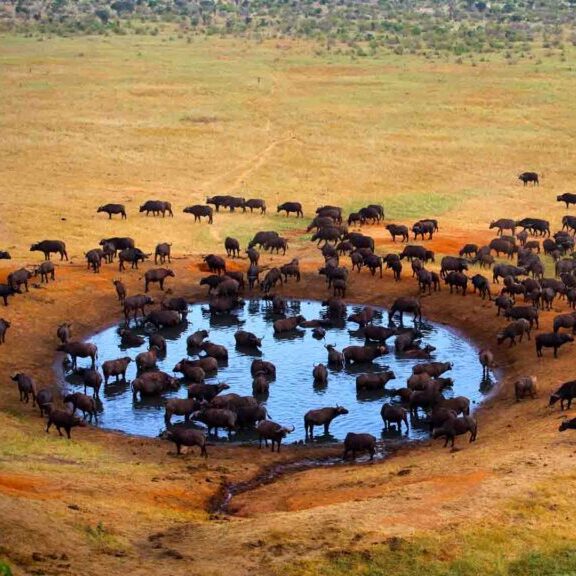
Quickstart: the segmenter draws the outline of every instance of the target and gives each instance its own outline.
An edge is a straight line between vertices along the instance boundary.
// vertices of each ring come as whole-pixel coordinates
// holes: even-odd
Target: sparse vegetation
[[[539,46],[559,52],[574,38],[574,3],[557,0],[526,2],[519,0],[502,0],[490,2],[468,0],[444,1],[400,2],[393,0],[364,1],[308,0],[304,2],[286,2],[282,0],[229,1],[217,2],[210,0],[83,0],[58,0],[51,2],[36,0],[11,0],[4,3],[0,14],[2,27],[26,34],[117,34],[156,35],[166,27],[173,31],[168,41],[199,36],[244,36],[259,42],[265,39],[306,38],[318,45],[318,53],[337,51],[346,53],[355,58],[365,58],[380,53],[392,53],[398,55],[419,55],[429,59],[440,59],[446,55],[455,55],[461,63],[464,57],[501,53],[512,63]]]

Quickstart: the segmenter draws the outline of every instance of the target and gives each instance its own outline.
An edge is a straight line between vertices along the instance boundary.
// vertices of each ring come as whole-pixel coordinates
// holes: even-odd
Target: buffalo
[[[49,261],[46,261],[35,267],[34,272],[34,276],[40,275],[41,281],[43,283],[49,283],[49,276],[52,281],[56,280],[55,279],[55,267],[53,263]]]
[[[126,299],[127,293],[126,287],[125,286],[122,281],[118,280],[114,280],[113,282],[119,302],[123,305]]]
[[[306,432],[306,439],[314,440],[314,426],[324,426],[324,434],[327,435],[330,429],[330,424],[337,416],[341,416],[348,413],[348,410],[342,406],[336,406],[334,407],[320,408],[316,410],[309,410],[304,416],[304,428]]]
[[[501,219],[491,222],[488,229],[498,228],[498,236],[502,236],[504,230],[509,229],[513,235],[515,234],[516,222],[512,219],[501,218]]]
[[[102,382],[102,376],[97,370],[93,369],[80,369],[79,372],[82,376],[84,388],[84,394],[86,394],[89,387],[93,390],[93,397],[98,399],[100,389]]]
[[[60,436],[63,436],[61,429],[63,428],[66,432],[68,439],[72,438],[70,434],[72,428],[78,426],[82,427],[87,425],[82,419],[67,411],[50,409],[48,413],[48,417],[46,430],[47,434],[53,424],[56,428]]]
[[[364,433],[358,433],[348,432],[344,441],[344,447],[343,460],[347,458],[349,452],[352,452],[352,458],[355,459],[357,453],[367,451],[370,455],[371,462],[374,458],[376,447],[376,438],[372,435]]]
[[[290,213],[295,213],[297,217],[303,217],[302,205],[298,202],[286,202],[277,206],[277,212],[285,211],[287,218]]]
[[[483,377],[486,378],[488,377],[490,369],[496,366],[493,354],[491,350],[487,349],[481,349],[478,354],[479,361],[483,369]]]
[[[252,392],[254,396],[268,396],[269,392],[269,383],[266,377],[263,373],[258,373],[254,378],[252,384]]]
[[[200,205],[194,205],[185,208],[182,212],[192,214],[194,217],[194,222],[200,222],[202,217],[206,217],[208,219],[208,223],[211,224],[213,223],[213,210],[210,206]]]
[[[448,442],[451,442],[451,446],[454,447],[455,437],[466,433],[466,432],[470,432],[469,442],[474,442],[477,437],[477,422],[472,416],[463,416],[462,417],[450,418],[444,422],[442,426],[433,430],[432,435],[434,439],[444,437],[445,441],[444,447],[448,446]]]
[[[272,254],[276,249],[276,253],[279,254],[279,250],[283,250],[283,256],[288,248],[288,238],[275,237],[269,239],[263,246],[265,250],[269,250]]]
[[[363,363],[368,363],[381,356],[389,352],[388,348],[384,345],[380,345],[378,346],[349,346],[344,348],[342,352],[346,364],[352,363],[356,364]]]
[[[211,204],[215,206],[216,213],[217,211],[218,213],[221,206],[225,207],[228,206],[231,197],[227,195],[218,195],[211,197],[206,198],[206,204]]]
[[[554,317],[553,322],[553,330],[556,334],[562,328],[572,329],[572,334],[576,334],[576,313],[571,313],[558,315]]]
[[[408,312],[414,314],[414,322],[422,320],[421,305],[419,299],[412,297],[399,297],[394,302],[389,311],[389,324],[397,312],[400,314],[400,324],[403,324],[403,313]]]
[[[450,293],[452,293],[454,288],[456,288],[456,293],[460,290],[462,291],[462,295],[466,296],[468,281],[468,277],[464,273],[460,272],[453,271],[446,274],[445,279],[445,284],[449,285],[450,289]]]
[[[230,386],[224,383],[214,384],[206,384],[202,382],[198,382],[190,385],[188,388],[188,397],[197,399],[198,400],[203,400],[210,402],[219,394],[225,390],[229,390]]]
[[[226,274],[226,265],[225,260],[221,257],[213,254],[209,254],[203,258],[204,262],[207,264],[209,271],[215,273],[219,275],[222,273]]]
[[[234,411],[223,408],[203,408],[200,410],[195,412],[191,415],[192,419],[202,422],[207,426],[209,436],[212,429],[214,433],[217,437],[219,427],[227,430],[229,437],[231,432],[236,429],[237,415]]]
[[[268,361],[258,359],[252,360],[251,369],[251,374],[254,378],[258,373],[262,372],[268,377],[272,379],[276,379],[276,368],[274,364]]]
[[[260,199],[247,199],[242,206],[245,213],[248,207],[252,213],[254,209],[260,209],[262,215],[266,213],[266,204],[264,200]]]
[[[478,245],[470,243],[464,245],[462,249],[459,252],[459,256],[462,257],[473,257],[477,255],[478,251]]]
[[[542,351],[543,348],[554,348],[554,357],[557,358],[558,350],[560,347],[569,342],[574,342],[574,336],[565,333],[561,334],[555,333],[546,333],[538,334],[535,338],[535,343],[538,358],[543,356]]]
[[[362,391],[368,391],[383,390],[388,382],[396,377],[393,371],[386,370],[385,372],[373,374],[367,373],[358,375],[356,378],[356,388],[357,392]]]
[[[207,440],[205,434],[199,430],[190,429],[179,427],[173,427],[165,432],[165,437],[176,444],[177,454],[180,455],[182,446],[192,447],[197,446],[200,448],[200,455],[208,459],[208,454],[206,448]]]
[[[198,349],[201,345],[204,340],[208,337],[209,333],[205,330],[199,330],[188,336],[187,341],[187,348],[190,350]]]
[[[67,394],[63,399],[64,403],[68,403],[72,404],[72,413],[74,414],[78,408],[83,414],[83,419],[86,419],[88,414],[91,423],[93,418],[96,422],[98,421],[96,400],[94,398],[81,393]]]
[[[200,406],[198,402],[193,398],[171,398],[166,401],[165,408],[165,414],[164,418],[166,427],[170,429],[171,423],[171,418],[173,415],[180,416],[184,416],[186,424],[188,422],[192,413],[198,410]]]
[[[234,238],[230,237],[226,237],[225,242],[225,249],[228,257],[240,257],[240,244],[238,240]]]
[[[279,234],[274,231],[261,231],[256,233],[252,240],[248,243],[248,249],[252,248],[256,246],[262,247],[273,238],[278,238]]]
[[[521,318],[508,324],[497,336],[498,346],[507,340],[510,340],[510,347],[516,345],[516,338],[518,338],[521,343],[525,333],[527,337],[530,341],[531,325],[529,321],[523,318]]]
[[[71,357],[73,369],[77,369],[77,357],[84,358],[90,357],[91,361],[91,368],[94,369],[96,360],[98,353],[97,347],[95,344],[76,341],[71,341],[57,346],[57,350],[67,354]]]
[[[36,384],[32,377],[24,373],[17,373],[9,377],[16,383],[18,387],[20,400],[22,402],[28,403],[30,396],[32,399],[32,405],[35,406],[36,400],[36,393],[37,389]]]
[[[119,256],[119,271],[125,270],[125,266],[124,263],[126,262],[130,263],[132,269],[138,269],[138,262],[144,262],[144,260],[148,259],[149,255],[144,253],[143,251],[137,248],[128,248],[120,251]]]
[[[134,333],[127,329],[121,329],[119,332],[121,339],[121,345],[124,347],[138,347],[144,344],[145,338],[141,336]]]
[[[112,237],[110,238],[102,239],[99,243],[100,246],[104,246],[109,245],[113,247],[114,251],[123,250],[135,247],[135,243],[133,239],[129,237]]]
[[[228,358],[228,351],[225,346],[216,344],[208,341],[205,341],[200,345],[200,349],[206,353],[206,355],[220,361],[227,362]]]
[[[130,313],[133,312],[133,318],[135,322],[139,311],[141,312],[142,316],[146,316],[145,310],[145,306],[154,304],[154,300],[150,297],[146,295],[140,294],[129,296],[130,297],[125,297],[123,308],[124,308],[124,314],[126,323],[129,323]]]
[[[537,173],[533,172],[522,172],[518,177],[519,180],[522,181],[524,186],[525,186],[530,182],[532,182],[534,186],[539,185],[539,177]]]
[[[262,448],[262,440],[264,440],[266,448],[268,445],[268,440],[270,440],[272,445],[272,452],[274,452],[274,445],[277,444],[277,451],[280,452],[280,446],[282,439],[286,438],[287,435],[295,430],[294,425],[290,428],[282,426],[279,424],[268,420],[264,420],[259,423],[256,429],[259,437],[259,447]]]
[[[155,249],[155,253],[154,262],[156,265],[160,259],[160,264],[164,264],[165,260],[168,259],[168,262],[171,263],[171,243],[158,243]]]
[[[549,403],[549,407],[553,406],[556,402],[560,401],[560,406],[561,410],[565,410],[564,402],[568,402],[566,408],[570,410],[572,401],[576,396],[576,380],[572,380],[564,383],[550,396]]]
[[[24,285],[27,293],[29,290],[28,285],[28,281],[32,278],[33,274],[32,272],[24,268],[21,268],[9,274],[7,278],[7,283],[14,288],[15,292],[20,292],[20,286]]]
[[[370,324],[364,327],[364,336],[366,340],[371,340],[375,341],[384,342],[389,338],[397,334],[397,330],[393,328],[389,328]]]
[[[185,298],[181,297],[173,297],[161,302],[161,306],[162,310],[174,311],[178,313],[182,322],[186,321],[188,313],[188,302]]]
[[[420,246],[412,245],[407,245],[400,254],[399,257],[401,259],[407,258],[405,259],[411,260],[414,258],[418,258],[423,262],[427,260],[427,251],[424,247]]]
[[[158,349],[154,345],[150,350],[143,352],[139,353],[135,358],[135,362],[137,369],[137,373],[140,374],[145,371],[155,369],[157,364],[158,356]]]
[[[150,283],[157,283],[160,285],[160,289],[164,291],[164,283],[167,277],[175,277],[175,273],[171,269],[163,268],[158,268],[149,270],[144,274],[145,284],[145,292],[148,292]]]
[[[44,253],[45,260],[50,260],[50,253],[56,253],[60,254],[60,260],[68,260],[68,254],[67,256],[66,246],[64,242],[57,240],[45,240],[31,245],[30,251],[39,251]]]
[[[158,396],[165,392],[170,391],[178,390],[179,384],[177,379],[162,371],[156,371],[152,372],[147,372],[136,378],[132,383],[132,391],[134,400],[136,400],[139,393],[141,398],[147,397]]]
[[[497,238],[490,241],[489,246],[490,250],[495,251],[498,258],[502,254],[507,255],[510,260],[517,251],[517,247],[512,243],[506,239],[502,238]]]
[[[403,225],[389,224],[386,227],[392,237],[394,243],[396,236],[401,236],[403,242],[409,242],[409,234],[407,226]]]
[[[416,364],[412,369],[414,374],[420,374],[425,373],[433,377],[438,377],[445,373],[453,368],[453,363],[449,362],[431,362],[427,363]]]
[[[532,306],[513,306],[505,309],[504,314],[505,318],[508,319],[517,320],[523,318],[527,320],[530,324],[531,329],[535,323],[537,329],[539,326],[539,318],[538,309]]]
[[[262,339],[255,336],[257,335],[250,332],[242,330],[238,330],[234,335],[235,341],[237,346],[241,347],[250,348],[257,348],[261,347],[262,343]]]
[[[304,317],[300,315],[283,319],[276,320],[273,324],[274,333],[279,334],[293,331],[305,321]]]
[[[7,330],[10,328],[11,324],[9,321],[3,318],[0,318],[0,344],[6,343],[5,342],[5,338]]]
[[[189,372],[190,369],[195,368],[201,368],[205,374],[216,374],[218,371],[218,361],[212,357],[208,356],[194,360],[183,359],[174,366],[173,372],[182,372],[187,379],[193,380],[193,374]]]
[[[435,230],[435,227],[432,221],[418,221],[413,225],[412,230],[414,234],[414,240],[416,240],[419,234],[424,242],[424,235],[427,234],[429,240],[433,238],[433,234]]]
[[[515,397],[517,402],[529,395],[532,399],[536,398],[537,388],[537,376],[527,376],[521,378],[514,383]]]
[[[328,370],[324,364],[320,363],[320,364],[314,366],[312,373],[314,386],[323,387],[327,385],[328,381]]]
[[[172,207],[170,202],[165,201],[153,200],[149,200],[139,207],[139,213],[146,212],[147,217],[151,211],[153,216],[157,216],[161,213],[164,218],[167,211],[172,218],[173,216]]]
[[[126,219],[127,217],[124,204],[116,204],[110,203],[101,206],[97,208],[97,213],[104,213],[108,214],[109,219],[112,219],[112,215],[119,214],[121,215],[121,219]]]
[[[38,406],[40,410],[40,416],[43,417],[45,412],[47,413],[51,410],[53,401],[53,391],[47,388],[45,388],[38,391],[36,395],[36,401]]]
[[[440,406],[445,407],[452,410],[456,412],[456,414],[469,415],[470,413],[470,401],[467,397],[461,396],[452,397],[447,399],[440,396],[439,395],[438,400]]]
[[[572,193],[564,193],[562,194],[557,196],[556,200],[559,202],[563,202],[566,204],[566,208],[568,209],[570,204],[576,204],[576,194]]]
[[[163,310],[154,310],[145,316],[145,323],[153,324],[157,329],[161,329],[165,327],[174,327],[180,325],[182,322],[182,315],[178,311],[161,309]]]
[[[104,384],[107,385],[108,383],[108,379],[112,376],[114,376],[117,382],[120,377],[125,381],[126,379],[126,372],[131,361],[133,360],[129,357],[125,357],[117,359],[105,361],[102,365],[102,370],[104,377]]]
[[[103,250],[99,249],[92,249],[85,253],[87,264],[87,268],[89,269],[91,268],[95,273],[99,273],[100,271],[102,260],[104,256]]]
[[[448,272],[463,272],[464,270],[468,270],[468,262],[465,258],[450,256],[444,256],[441,261],[441,268],[440,275],[442,278],[446,278]]]
[[[401,432],[403,422],[406,426],[407,433],[409,429],[408,418],[408,411],[402,407],[392,405],[385,403],[381,409],[381,416],[384,422],[385,428],[388,430],[391,424],[395,424],[399,432]]]

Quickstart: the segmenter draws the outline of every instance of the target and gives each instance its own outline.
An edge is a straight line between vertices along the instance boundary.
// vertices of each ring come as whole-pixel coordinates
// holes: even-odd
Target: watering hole
[[[269,397],[264,401],[271,419],[286,426],[295,425],[295,430],[287,439],[287,443],[305,439],[303,416],[310,409],[340,405],[348,409],[349,413],[338,417],[331,423],[329,435],[324,435],[322,427],[316,429],[315,437],[318,442],[342,441],[347,432],[367,432],[385,440],[428,437],[428,426],[423,417],[411,420],[409,433],[384,430],[380,412],[382,404],[399,402],[399,398],[391,395],[393,389],[404,387],[414,365],[422,360],[398,358],[394,353],[394,336],[388,340],[389,353],[368,364],[352,365],[339,370],[329,368],[328,385],[322,388],[313,386],[312,369],[315,364],[328,362],[325,344],[333,344],[339,350],[350,345],[364,345],[365,339],[357,324],[345,321],[327,330],[325,340],[314,340],[310,327],[278,336],[274,335],[272,323],[280,317],[273,315],[269,303],[259,300],[251,300],[234,314],[211,316],[206,305],[196,304],[189,306],[188,322],[178,327],[159,331],[167,339],[167,356],[158,361],[159,369],[171,374],[174,367],[181,359],[188,357],[186,339],[193,332],[204,329],[209,331],[209,341],[228,347],[229,358],[227,363],[220,363],[218,374],[206,379],[207,383],[226,382],[230,387],[229,392],[245,395],[252,395],[251,363],[256,357],[273,362],[277,369],[277,378],[271,383]],[[132,434],[155,437],[164,430],[164,402],[169,397],[187,397],[187,387],[184,381],[178,391],[166,393],[159,397],[134,400],[129,382],[136,377],[136,367],[134,361],[128,367],[127,382],[111,380],[100,392],[99,426]],[[453,369],[444,375],[454,379],[454,388],[443,391],[446,397],[466,395],[474,405],[481,401],[486,387],[477,355],[478,349],[458,331],[440,324],[425,321],[417,326],[422,334],[421,345],[430,344],[436,348],[431,360],[453,362]],[[121,345],[120,329],[125,327],[124,322],[95,334],[86,340],[98,345],[99,365],[106,360],[129,356],[134,359],[138,353],[147,350],[148,342],[139,347],[126,348]],[[383,371],[385,367],[395,373],[396,378],[388,382],[383,392],[356,393],[356,375]],[[319,301],[288,301],[288,315],[302,314],[307,320],[325,318],[325,309]],[[252,353],[236,348],[234,334],[240,328],[254,333],[263,339],[261,350]],[[248,441],[257,439],[254,431],[238,431],[229,437],[220,430],[220,441]],[[76,374],[67,371],[62,375],[67,390],[81,391],[81,378]],[[156,330],[153,326],[131,323],[131,331],[146,336]],[[384,309],[376,309],[378,313],[375,324],[388,325],[388,316]],[[363,306],[348,305],[348,314],[362,310]],[[80,366],[89,366],[89,360],[79,360]],[[405,327],[412,326],[411,318],[405,318]],[[183,418],[173,417],[172,422],[176,423]]]

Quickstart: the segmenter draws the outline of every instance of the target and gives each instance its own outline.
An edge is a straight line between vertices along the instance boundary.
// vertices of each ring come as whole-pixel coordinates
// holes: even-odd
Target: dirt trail
[[[209,189],[211,194],[232,194],[245,185],[246,180],[266,163],[276,147],[291,141],[299,141],[294,132],[291,130],[274,139],[263,149],[247,161],[237,167],[200,184],[199,188],[203,190]],[[265,131],[272,137],[274,133],[273,115],[265,110],[276,105],[275,98],[280,81],[277,73],[271,73],[272,84],[268,94],[254,97],[247,102],[247,106],[255,108],[259,115],[264,115],[266,119]]]

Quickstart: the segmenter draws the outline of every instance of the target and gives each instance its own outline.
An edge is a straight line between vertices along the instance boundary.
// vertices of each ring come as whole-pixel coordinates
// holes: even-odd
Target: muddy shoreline
[[[173,366],[189,353],[183,344],[187,335],[201,328],[210,330],[210,340],[226,346],[230,354],[230,359],[220,364],[218,375],[210,375],[208,382],[225,381],[235,393],[253,396],[248,371],[250,362],[257,356],[275,362],[279,369],[278,376],[271,388],[271,395],[257,398],[265,403],[274,420],[298,425],[299,429],[287,438],[287,445],[305,439],[299,420],[306,411],[316,406],[344,405],[350,410],[350,415],[336,421],[330,435],[319,439],[322,443],[342,442],[346,433],[353,430],[368,432],[378,436],[382,433],[384,441],[396,441],[396,434],[383,434],[379,411],[382,402],[393,402],[395,390],[404,386],[414,364],[422,360],[407,358],[395,354],[392,342],[387,343],[390,353],[365,366],[348,366],[341,370],[330,368],[329,387],[314,388],[306,377],[313,364],[325,361],[324,343],[329,342],[339,347],[365,344],[361,329],[351,322],[339,321],[329,330],[325,341],[312,340],[309,330],[298,330],[298,336],[278,340],[271,333],[271,323],[275,318],[257,295],[248,295],[246,307],[211,324],[213,319],[197,301],[191,306],[187,322],[177,328],[160,331],[168,340],[168,354],[159,359],[158,369],[171,374]],[[410,329],[414,326],[422,330],[422,342],[437,347],[431,358],[441,361],[458,352],[460,356],[452,356],[454,365],[450,374],[456,383],[447,395],[468,396],[476,410],[493,387],[496,375],[492,374],[488,380],[481,378],[477,344],[457,329],[425,319],[415,326],[409,317],[401,328]],[[163,416],[163,402],[169,397],[184,397],[186,391],[183,387],[165,397],[134,401],[130,392],[130,383],[137,375],[132,363],[126,379],[103,388],[100,395],[98,427],[103,430],[122,431],[140,437],[156,437],[165,426]],[[146,349],[147,345],[125,348],[120,343],[117,330],[125,325],[121,323],[91,334],[86,340],[98,345],[100,362],[127,354],[132,357]],[[358,394],[354,385],[354,378],[364,372],[377,373],[389,369],[396,375],[383,390]],[[262,348],[253,354],[238,350],[232,337],[236,324],[264,336]],[[56,378],[66,392],[78,390],[81,378],[73,377],[70,366],[59,361],[64,357],[59,354],[54,364]],[[291,313],[301,312],[309,319],[322,317],[324,310],[319,301],[293,299],[287,298]],[[421,418],[415,418],[406,440],[428,437]],[[240,432],[228,439],[228,444],[255,443],[254,434]],[[375,306],[376,324],[387,325],[387,310]],[[140,319],[131,328],[142,337],[156,331],[145,329]],[[294,391],[299,391],[297,399],[291,399]],[[350,304],[349,313],[359,308]]]

